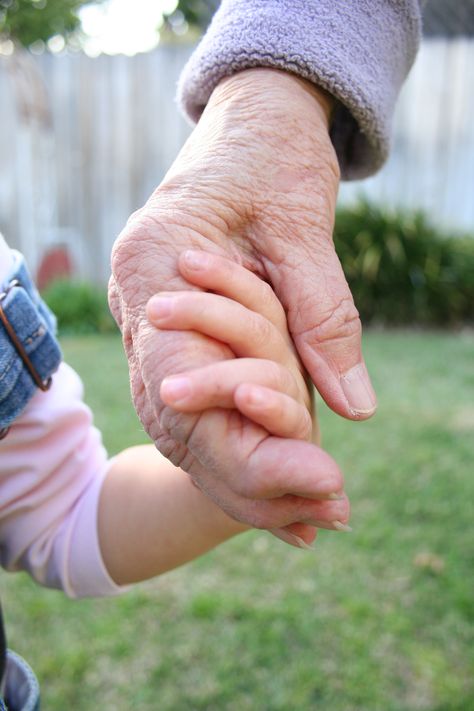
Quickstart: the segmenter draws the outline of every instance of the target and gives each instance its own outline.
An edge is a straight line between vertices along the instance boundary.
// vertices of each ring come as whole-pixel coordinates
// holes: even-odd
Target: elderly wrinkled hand
[[[204,417],[176,411],[169,397],[165,405],[160,393],[161,383],[166,376],[208,366],[233,356],[228,346],[199,332],[159,330],[147,320],[146,303],[155,292],[188,289],[179,269],[179,254],[191,248],[225,256],[243,265],[270,283],[286,312],[290,333],[297,351],[319,392],[333,410],[350,419],[363,419],[375,412],[375,398],[361,353],[360,322],[331,239],[339,177],[337,161],[328,133],[331,100],[305,81],[278,70],[256,69],[243,71],[217,86],[196,128],[163,181],[144,207],[132,216],[113,249],[110,305],[122,332],[129,363],[133,400],[143,425],[160,450],[191,475],[220,506],[237,519],[262,528],[283,527],[305,519],[314,496],[315,464],[307,449],[314,444],[281,438],[255,458],[249,457],[244,441],[238,446],[222,437],[221,427],[202,437]],[[326,454],[327,477],[332,492],[342,489],[342,477],[334,461]]]

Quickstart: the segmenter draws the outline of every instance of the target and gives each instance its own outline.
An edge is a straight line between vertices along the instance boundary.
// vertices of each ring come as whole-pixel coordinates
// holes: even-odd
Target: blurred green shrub
[[[435,229],[422,213],[391,212],[367,202],[361,202],[355,206],[338,210],[334,238],[337,251],[363,321],[393,325],[415,324],[433,326],[450,326],[474,322],[474,237],[450,237]]]
[[[62,279],[55,281],[42,292],[42,297],[56,316],[58,321],[58,329],[61,334],[68,333],[82,334],[87,333],[107,333],[115,331],[117,327],[109,311],[108,307],[106,291],[89,283]]]

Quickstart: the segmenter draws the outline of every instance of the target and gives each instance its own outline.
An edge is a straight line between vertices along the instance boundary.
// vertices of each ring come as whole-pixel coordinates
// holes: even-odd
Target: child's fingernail
[[[153,296],[149,301],[147,305],[147,312],[149,320],[159,321],[167,317],[171,314],[174,300],[172,297],[166,296]]]
[[[332,526],[333,526],[335,530],[343,532],[351,532],[353,531],[352,527],[337,520],[336,520],[332,522]]]
[[[202,269],[207,265],[208,261],[208,255],[203,252],[199,251],[191,250],[186,250],[183,254],[183,258],[185,263],[188,268],[197,270]]]
[[[191,393],[191,382],[189,378],[178,376],[167,378],[165,378],[162,382],[160,391],[163,399],[178,402],[189,397]]]
[[[341,376],[340,380],[343,391],[353,415],[368,415],[374,412],[376,408],[376,397],[366,368],[364,364],[360,363]]]
[[[249,405],[256,407],[261,407],[267,402],[267,398],[265,396],[262,391],[257,388],[249,388],[247,394],[247,400]]]
[[[321,493],[319,498],[326,500],[331,500],[335,501],[345,499],[344,492],[340,488],[338,492],[336,489],[338,485],[333,479],[324,479],[318,483],[318,488]]]
[[[309,550],[314,551],[315,549],[311,546],[305,543],[303,539],[296,535],[284,530],[280,529],[271,529],[270,532],[278,538],[283,541],[295,547],[305,550]]]

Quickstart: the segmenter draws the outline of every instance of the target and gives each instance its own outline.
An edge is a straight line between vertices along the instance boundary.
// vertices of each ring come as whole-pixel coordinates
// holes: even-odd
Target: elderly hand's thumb
[[[298,246],[294,245],[293,252],[287,263],[279,266],[283,273],[278,280],[277,292],[288,313],[289,328],[300,356],[316,387],[328,405],[337,413],[351,419],[366,419],[374,413],[376,408],[376,399],[364,361],[361,348],[361,325],[358,313],[339,261],[331,241],[325,239],[323,247],[316,239],[311,253],[298,255]]]

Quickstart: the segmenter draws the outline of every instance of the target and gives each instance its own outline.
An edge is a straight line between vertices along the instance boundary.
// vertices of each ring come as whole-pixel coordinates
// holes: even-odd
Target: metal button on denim
[[[10,425],[21,413],[38,388],[46,389],[50,378],[61,362],[61,352],[55,337],[56,321],[54,316],[42,300],[31,278],[22,255],[12,249],[14,256],[14,268],[7,281],[0,289],[0,302],[7,324],[4,319],[0,320],[0,438],[6,435]],[[12,328],[15,334],[8,333]],[[17,338],[20,345],[14,343]]]

